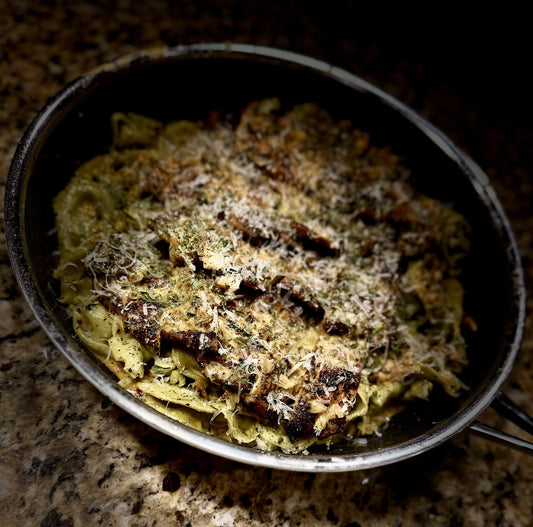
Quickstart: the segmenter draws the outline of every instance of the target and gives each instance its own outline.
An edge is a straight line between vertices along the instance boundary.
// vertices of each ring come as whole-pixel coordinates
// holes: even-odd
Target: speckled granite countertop
[[[3,233],[0,242],[0,521],[3,526],[254,526],[414,526],[533,526],[533,458],[463,432],[440,448],[395,466],[337,475],[294,474],[242,465],[205,454],[150,429],[111,404],[86,382],[50,343],[19,293],[9,265]],[[389,18],[363,2],[338,1],[334,10],[320,2],[286,2],[186,1],[174,5],[155,0],[140,8],[141,2],[21,2],[0,2],[0,180],[3,188],[11,157],[25,127],[46,100],[70,80],[95,65],[136,49],[165,44],[229,40],[277,46],[315,56],[351,70],[395,95],[442,129],[486,170],[511,220],[523,259],[529,296],[525,338],[518,361],[504,391],[532,414],[533,410],[533,326],[531,316],[533,297],[533,147],[532,111],[522,59],[531,51],[521,14],[484,13],[482,21],[477,13],[441,14],[418,25],[404,12],[391,12]],[[484,422],[516,434],[516,429],[490,409],[481,417]]]

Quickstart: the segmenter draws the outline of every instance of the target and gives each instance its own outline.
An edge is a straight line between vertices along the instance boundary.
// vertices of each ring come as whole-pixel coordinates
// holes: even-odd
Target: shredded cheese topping
[[[326,111],[311,103],[283,111],[277,98],[249,104],[235,127],[221,120],[212,125],[182,121],[166,124],[133,114],[115,114],[112,119],[116,138],[111,151],[84,164],[54,202],[61,258],[55,275],[61,282],[62,301],[70,307],[76,333],[118,376],[122,385],[148,404],[194,428],[259,448],[301,452],[314,443],[340,440],[348,434],[372,434],[410,398],[426,398],[435,382],[453,397],[462,387],[457,375],[467,360],[461,328],[463,288],[459,280],[462,261],[468,252],[468,225],[463,217],[447,205],[417,192],[398,156],[385,147],[372,146],[369,136],[346,121],[335,122]]]

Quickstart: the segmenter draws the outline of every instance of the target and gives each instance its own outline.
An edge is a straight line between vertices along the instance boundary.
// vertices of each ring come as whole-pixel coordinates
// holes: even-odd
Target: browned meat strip
[[[352,405],[355,401],[361,377],[360,370],[356,373],[340,368],[324,367],[316,374],[315,379],[302,393],[295,407],[295,411],[291,419],[284,423],[285,430],[292,440],[304,437],[312,432],[316,421],[316,414],[312,413],[311,401],[318,400],[328,408],[335,404],[345,404]],[[341,431],[346,418],[342,417],[330,419],[326,425],[320,432],[320,437],[325,438]]]
[[[291,221],[290,225],[294,231],[297,240],[301,243],[304,248],[313,250],[324,256],[331,256],[340,254],[339,248],[334,247],[331,241],[315,232],[310,228],[303,224],[295,221]]]
[[[287,232],[270,222],[266,223],[265,221],[259,222],[255,221],[251,218],[244,217],[244,216],[230,212],[225,214],[225,218],[229,225],[242,233],[244,240],[252,244],[257,246],[267,242],[280,240],[286,243],[291,241]]]
[[[111,300],[111,308],[119,313],[123,320],[125,330],[144,344],[151,347],[159,348],[160,344],[160,326],[159,322],[161,313],[161,307],[159,303],[138,298],[123,300],[116,298]]]
[[[308,437],[313,434],[313,427],[316,418],[315,415],[310,412],[310,404],[306,399],[301,399],[295,407],[294,415],[288,422],[284,423],[284,428],[289,438],[293,441],[303,437]]]
[[[320,303],[310,289],[296,279],[287,277],[284,277],[278,282],[277,287],[282,296],[288,293],[291,299],[303,307],[319,321],[324,315],[324,310]]]
[[[334,247],[332,242],[309,227],[299,222],[280,217],[274,218],[270,218],[258,211],[249,217],[237,214],[233,212],[223,213],[222,218],[226,219],[229,225],[243,234],[243,239],[254,245],[260,245],[266,242],[274,241],[272,242],[280,241],[291,247],[301,246],[305,249],[315,251],[323,256],[331,256],[339,254],[339,249]]]
[[[327,367],[320,370],[318,375],[318,379],[312,387],[310,395],[310,399],[318,397],[319,399],[329,401],[328,408],[335,404],[341,405],[345,403],[351,407],[354,403],[356,398],[361,376],[360,370],[356,373],[339,368],[331,368]],[[320,433],[320,437],[325,438],[341,431],[345,422],[345,417],[329,419],[328,423]]]
[[[333,335],[345,335],[354,329],[350,327],[346,324],[340,321],[328,318],[323,320],[323,326],[326,333]]]
[[[213,332],[187,331],[171,331],[163,329],[161,332],[161,337],[162,339],[178,343],[194,352],[197,357],[202,358],[206,356],[218,357],[218,351],[220,348],[220,344],[215,333]]]

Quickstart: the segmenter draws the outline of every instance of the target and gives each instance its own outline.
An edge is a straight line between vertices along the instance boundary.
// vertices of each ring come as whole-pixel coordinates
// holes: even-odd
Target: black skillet
[[[349,471],[392,463],[418,454],[439,445],[465,428],[533,454],[533,444],[500,432],[475,421],[489,404],[533,434],[533,420],[499,392],[512,368],[522,337],[525,314],[525,292],[519,257],[507,219],[484,173],[433,126],[389,95],[350,73],[316,60],[276,49],[235,44],[201,44],[139,53],[108,64],[72,82],[44,106],[24,135],[13,158],[6,189],[5,208],[5,230],[13,269],[25,297],[48,336],[87,380],[123,409],[162,432],[211,453],[250,464],[300,471]],[[336,118],[350,118],[357,127],[370,132],[374,144],[389,145],[403,156],[420,190],[452,204],[469,219],[472,226],[472,253],[465,276],[467,313],[475,319],[480,330],[468,335],[469,365],[461,378],[469,388],[458,400],[436,393],[429,403],[418,402],[392,420],[381,437],[373,436],[366,441],[348,441],[327,450],[316,450],[307,455],[267,453],[212,438],[171,420],[148,407],[119,387],[110,373],[75,337],[63,307],[59,303],[52,275],[56,245],[51,200],[66,183],[80,163],[108,149],[112,138],[108,119],[114,111],[132,111],[166,121],[181,119],[205,119],[211,109],[235,113],[251,100],[276,96],[286,104],[313,101],[325,106]]]

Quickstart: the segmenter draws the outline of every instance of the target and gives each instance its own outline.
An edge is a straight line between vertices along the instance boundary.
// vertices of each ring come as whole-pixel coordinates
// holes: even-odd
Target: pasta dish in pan
[[[152,407],[186,425],[221,438],[265,450],[279,449],[290,453],[305,452],[311,445],[382,432],[382,425],[414,399],[426,399],[437,384],[452,398],[463,388],[458,376],[467,359],[461,328],[464,318],[461,264],[468,251],[468,225],[464,217],[449,206],[415,190],[398,155],[371,142],[371,137],[345,120],[335,121],[324,109],[310,103],[284,109],[277,98],[251,102],[233,122],[214,113],[206,122],[178,121],[165,124],[145,116],[122,112],[112,115],[113,148],[82,165],[54,202],[60,254],[55,276],[61,283],[61,301],[68,307],[77,337],[116,375],[120,385]]]

